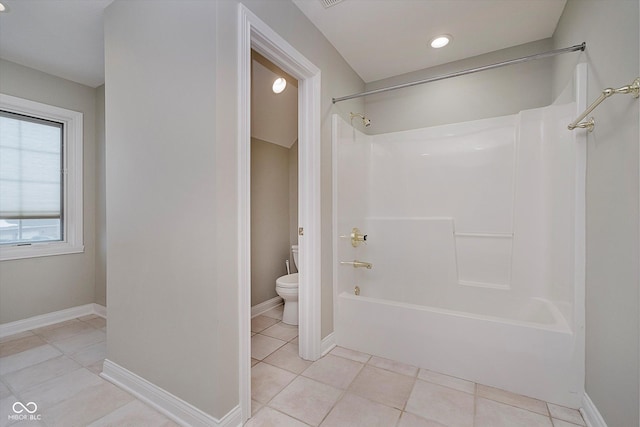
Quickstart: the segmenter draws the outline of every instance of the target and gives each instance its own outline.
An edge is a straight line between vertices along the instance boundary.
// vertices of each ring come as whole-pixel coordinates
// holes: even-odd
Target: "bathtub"
[[[575,348],[575,337],[560,310],[548,301],[537,299],[521,300],[507,312],[472,313],[359,296],[343,292],[337,297],[336,320],[339,326],[335,332],[337,344],[356,350],[472,381],[574,408],[579,407],[582,399],[582,378],[576,367],[580,366],[579,353]]]
[[[586,64],[579,65],[573,81],[554,104],[508,116],[365,136],[336,115],[333,120],[334,334],[337,345],[569,407],[580,407],[584,393],[585,192],[586,162],[585,133],[567,131],[566,125],[586,107]],[[367,236],[366,244],[350,241],[354,227]],[[351,267],[356,260],[372,264],[372,269]]]

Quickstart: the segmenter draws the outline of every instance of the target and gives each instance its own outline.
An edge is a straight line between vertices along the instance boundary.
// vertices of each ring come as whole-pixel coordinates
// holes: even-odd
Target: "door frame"
[[[299,356],[307,360],[317,360],[321,355],[321,315],[320,306],[321,288],[320,284],[321,262],[321,197],[320,190],[321,124],[320,120],[321,104],[321,71],[247,8],[241,2],[238,6],[238,130],[238,242],[239,314],[239,342],[240,406],[243,423],[251,414],[250,308],[251,304],[251,230],[250,226],[251,166],[250,148],[251,144],[251,49],[255,50],[298,80],[298,225],[304,232],[298,236],[299,254]]]

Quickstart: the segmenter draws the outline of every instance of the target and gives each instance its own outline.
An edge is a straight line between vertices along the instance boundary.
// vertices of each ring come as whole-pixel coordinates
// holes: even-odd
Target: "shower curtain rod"
[[[389,91],[418,85],[460,76],[510,65],[555,56],[561,54],[578,51],[584,51],[586,47],[586,43],[584,42],[581,44],[569,47],[557,49],[541,53],[501,62],[479,67],[441,75],[421,80],[373,90],[331,99],[334,104],[343,101]]]

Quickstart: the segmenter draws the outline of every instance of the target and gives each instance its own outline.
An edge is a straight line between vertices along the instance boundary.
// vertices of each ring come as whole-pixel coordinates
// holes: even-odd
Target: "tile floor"
[[[57,427],[116,426],[129,427],[169,427],[177,425],[161,414],[99,376],[106,353],[106,321],[101,317],[90,315],[0,339],[0,426]],[[22,402],[32,409],[28,402],[35,402],[38,408],[33,415],[36,420],[29,419],[21,421],[15,419],[13,408],[14,402]]]
[[[477,427],[572,427],[585,425],[578,411],[422,369],[338,347],[314,363],[298,358],[297,328],[281,323],[282,306],[252,319],[252,416],[246,426],[320,426]],[[90,426],[170,427],[177,425],[161,414],[99,376],[105,354],[105,319],[91,315],[0,339],[0,427],[9,426],[83,427]],[[39,421],[10,419],[13,403],[18,402],[37,402]]]
[[[475,383],[343,348],[337,347],[314,363],[298,358],[297,328],[281,323],[282,307],[278,307],[252,319],[252,418],[247,422],[246,427],[268,426],[279,427],[315,426],[330,427],[524,427],[567,427],[586,426],[578,411]]]

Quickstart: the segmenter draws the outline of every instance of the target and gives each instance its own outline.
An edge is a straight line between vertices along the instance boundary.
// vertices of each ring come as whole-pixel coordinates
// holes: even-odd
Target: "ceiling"
[[[252,60],[252,88],[251,117],[251,137],[289,148],[294,144],[298,137],[298,122],[297,118],[298,98],[297,83],[292,77],[287,78],[287,85],[282,93],[276,95],[272,90],[273,82],[279,77],[288,76],[285,72],[280,72],[274,64],[270,63],[270,69],[263,65],[267,58],[262,58],[262,61]]]
[[[373,81],[529,42],[551,37],[567,0],[343,0],[325,10],[321,0],[292,0],[295,5],[315,24],[365,82]],[[1,0],[9,12],[0,14],[0,57],[54,75],[92,87],[104,84],[104,46],[103,11],[114,0]],[[252,136],[288,148],[297,140],[297,115],[297,88],[290,84],[280,96],[271,91],[271,84],[280,73],[273,65],[253,60]],[[453,35],[453,43],[437,51],[429,47],[430,38],[443,33]]]
[[[567,0],[344,0],[328,8],[324,7],[321,0],[292,0],[298,7],[317,27],[365,82],[370,82],[546,38],[552,36]],[[430,40],[440,34],[453,35],[453,40],[446,48],[434,49],[429,46]]]
[[[325,10],[320,0],[292,0],[323,33],[365,82],[373,81],[545,38],[551,37],[567,0],[344,0]],[[36,69],[93,87],[101,85],[104,81],[103,9],[114,0],[2,0],[10,12],[0,14],[0,57]],[[433,36],[442,33],[452,34],[454,40],[450,45],[440,50],[431,49],[427,44]]]
[[[13,62],[92,87],[96,87],[104,83],[104,53],[103,10],[114,0],[1,0],[9,12],[0,13],[0,57]]]

